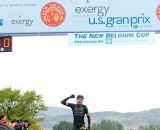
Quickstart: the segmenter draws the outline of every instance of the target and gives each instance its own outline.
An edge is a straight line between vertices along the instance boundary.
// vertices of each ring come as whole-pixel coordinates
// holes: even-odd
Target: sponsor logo
[[[3,26],[3,19],[0,19],[0,26]]]
[[[107,33],[104,32],[100,33],[69,33],[69,44],[72,45],[104,45],[108,45],[112,44],[116,45],[135,44],[141,43],[145,44],[150,43],[154,43],[155,33],[153,32],[105,32]]]
[[[47,4],[42,8],[40,15],[41,15],[41,17],[42,21],[47,25],[51,27],[55,27],[61,25],[64,21],[66,16],[66,12],[64,7],[60,4],[56,2],[51,2]]]
[[[27,27],[31,27],[33,23],[33,19],[27,19],[20,16],[17,18],[12,18],[11,23],[11,24],[16,25],[23,25]]]
[[[130,27],[136,29],[140,26],[142,26],[142,25],[147,27],[148,26],[150,25],[151,21],[150,22],[150,17],[146,16],[143,13],[141,16],[133,17],[135,16],[131,17],[133,16],[129,17],[125,16],[124,17],[118,16],[120,17],[101,17],[95,18],[97,17],[91,18],[89,18],[89,24],[92,25],[105,25],[107,27],[113,27],[117,26],[121,27],[125,26]]]
[[[111,16],[110,4],[108,3],[109,4],[99,5],[88,4],[82,5],[77,5],[74,9],[74,17],[86,17],[87,21],[88,19],[88,24],[92,26],[103,26],[107,28],[117,27],[137,29],[143,27],[147,28],[152,26],[151,21],[151,20],[150,16],[145,15],[143,12],[136,16]],[[157,16],[160,21],[160,4],[159,7],[157,9]],[[84,1],[86,0],[82,0]],[[90,1],[89,2],[90,4]]]
[[[146,14],[143,13],[138,16],[129,16],[131,17],[125,16],[108,16],[109,10],[110,12],[110,7],[108,6],[77,6],[74,11],[75,11],[75,17],[87,17],[89,25],[102,25],[108,28],[113,27],[130,27],[134,29],[137,29],[139,27],[149,27],[151,26],[151,22],[150,17],[144,15]],[[159,19],[160,21],[160,5],[159,8],[157,10],[157,16]]]
[[[158,19],[160,22],[160,4],[157,8],[156,13]]]
[[[105,7],[107,6],[79,6],[75,8],[76,17],[77,16],[95,16],[102,17],[107,16],[107,14],[109,10],[109,6]]]

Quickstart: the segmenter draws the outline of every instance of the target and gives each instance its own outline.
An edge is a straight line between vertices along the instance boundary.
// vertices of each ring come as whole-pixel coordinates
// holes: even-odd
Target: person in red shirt
[[[1,115],[0,118],[0,124],[2,124],[7,125],[8,123],[6,115]]]
[[[0,118],[0,124],[6,125],[7,126],[13,130],[14,130],[15,123],[12,124],[7,121],[7,116],[5,115],[1,115]]]

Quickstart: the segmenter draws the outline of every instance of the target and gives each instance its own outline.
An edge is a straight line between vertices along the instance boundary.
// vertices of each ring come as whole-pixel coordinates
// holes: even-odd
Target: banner
[[[53,1],[47,0],[26,0],[28,1],[22,0],[0,0],[0,36],[7,35],[48,35],[68,33],[82,32],[120,32],[124,31],[135,32],[139,31],[144,32],[142,31],[149,32],[156,32],[160,31],[160,0],[150,0],[146,2],[146,0],[141,0],[137,1],[133,0],[127,1],[129,0],[120,0],[122,1],[114,0],[100,0],[102,1],[96,0],[57,0]]]
[[[155,43],[155,33],[153,32],[108,32],[104,33],[70,33],[68,34],[69,38],[69,45],[74,46],[97,46],[111,45],[127,45],[144,44],[148,44]]]

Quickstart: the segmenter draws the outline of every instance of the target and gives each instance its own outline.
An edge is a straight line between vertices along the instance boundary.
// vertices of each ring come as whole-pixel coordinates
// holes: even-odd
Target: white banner
[[[117,45],[121,45],[138,44],[145,44],[154,43],[155,41],[155,33],[153,32],[108,32],[104,33],[72,33],[68,34],[69,38],[69,45],[74,46],[85,46],[92,45],[90,46],[99,45],[112,45],[110,44]]]
[[[51,35],[59,33],[63,33],[88,32],[103,32],[120,31],[118,32],[127,31],[145,31],[145,32],[149,31],[153,32],[160,31],[160,0],[135,0],[99,0],[54,0],[56,1],[44,0],[0,0],[0,35],[38,35],[42,34],[47,35]]]

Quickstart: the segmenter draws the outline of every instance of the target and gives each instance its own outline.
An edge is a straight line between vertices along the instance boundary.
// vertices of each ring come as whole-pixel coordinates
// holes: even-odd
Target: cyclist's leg
[[[74,125],[73,128],[73,130],[81,130],[79,129],[78,128],[78,127]]]
[[[86,130],[85,125],[77,126],[74,125],[73,128],[73,130]]]
[[[80,130],[86,130],[86,128],[85,127],[81,127]]]
[[[86,124],[82,124],[80,128],[80,130],[86,130],[85,125]]]

